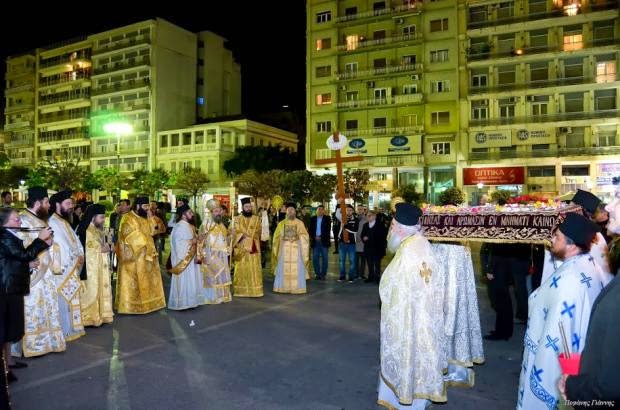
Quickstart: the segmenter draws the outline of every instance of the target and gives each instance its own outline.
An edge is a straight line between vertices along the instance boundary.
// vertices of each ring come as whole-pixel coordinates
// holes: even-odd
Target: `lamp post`
[[[117,140],[116,155],[117,153],[117,168],[119,176],[121,171],[120,164],[120,141],[122,135],[127,135],[133,133],[133,127],[131,124],[123,122],[112,122],[104,125],[104,132],[107,134],[113,134],[116,136]],[[120,178],[119,180],[118,195],[118,199],[120,200],[121,193]]]

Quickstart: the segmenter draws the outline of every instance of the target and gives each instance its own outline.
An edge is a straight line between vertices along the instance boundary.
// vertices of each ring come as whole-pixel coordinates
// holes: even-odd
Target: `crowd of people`
[[[0,372],[8,383],[18,380],[13,370],[28,367],[20,359],[65,351],[67,343],[86,335],[86,328],[112,322],[115,314],[145,314],[165,308],[180,310],[230,302],[233,297],[263,297],[263,268],[268,265],[274,277],[274,293],[306,294],[311,260],[315,281],[326,281],[332,236],[338,260],[338,281],[380,283],[381,313],[381,367],[378,403],[389,408],[425,408],[432,402],[447,401],[446,385],[473,383],[472,365],[484,361],[476,302],[468,315],[457,315],[458,302],[475,296],[475,285],[467,276],[467,253],[462,245],[431,244],[424,236],[420,225],[421,209],[411,204],[397,203],[393,217],[359,204],[356,209],[341,198],[331,218],[322,205],[313,211],[289,201],[278,210],[254,209],[251,198],[242,198],[240,214],[230,216],[220,200],[208,200],[202,221],[186,199],[180,197],[169,220],[164,205],[143,196],[119,201],[106,227],[106,208],[99,204],[75,204],[71,191],[64,190],[49,196],[46,187],[30,187],[23,212],[10,207],[12,199],[3,192],[0,213],[0,319],[0,340],[7,372]],[[556,408],[561,400],[620,400],[620,380],[614,371],[620,363],[609,347],[620,340],[619,328],[611,320],[620,305],[620,287],[617,279],[620,230],[620,189],[614,202],[605,207],[592,193],[580,190],[572,201],[581,207],[583,214],[569,213],[556,230],[549,250],[528,245],[486,244],[481,251],[482,272],[489,284],[489,295],[497,316],[495,330],[484,338],[491,341],[509,339],[513,333],[513,310],[509,288],[514,285],[517,299],[516,320],[527,325],[517,407],[525,409]],[[563,375],[557,357],[561,345],[558,324],[562,325],[573,353],[581,353],[581,372],[577,375]],[[170,290],[166,301],[161,271],[170,274]],[[388,252],[394,256],[382,274],[381,262]],[[8,407],[8,389],[2,389],[0,403]],[[162,260],[168,237],[170,249],[168,260]],[[116,270],[115,293],[111,291]]]

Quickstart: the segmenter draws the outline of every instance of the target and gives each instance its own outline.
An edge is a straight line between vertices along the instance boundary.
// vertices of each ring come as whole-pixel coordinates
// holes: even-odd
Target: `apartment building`
[[[461,41],[461,62],[463,75],[461,79],[461,119],[463,158],[457,167],[462,170],[464,187],[474,196],[502,187],[520,192],[560,194],[581,188],[592,190],[604,198],[612,195],[611,177],[620,174],[620,146],[619,125],[620,105],[618,68],[620,45],[620,25],[618,3],[614,0],[541,0],[485,1],[470,0],[461,2],[459,18],[463,22]],[[514,176],[493,181],[499,173]]]
[[[371,176],[371,205],[389,199],[389,192],[399,184],[415,183],[420,191],[427,192],[432,199],[448,187],[456,185],[456,161],[459,148],[459,86],[457,3],[453,1],[369,0],[312,0],[308,2],[307,25],[307,167],[312,170],[323,169],[313,161],[332,157],[333,153],[325,145],[326,139],[337,129],[349,139],[344,155],[361,155],[363,160],[349,166],[369,169]]]

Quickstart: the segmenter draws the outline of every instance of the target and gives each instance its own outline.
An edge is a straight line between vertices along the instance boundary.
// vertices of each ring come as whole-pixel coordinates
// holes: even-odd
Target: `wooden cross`
[[[315,160],[315,164],[319,165],[335,163],[337,172],[337,199],[343,198],[343,202],[346,197],[344,186],[343,168],[342,165],[345,162],[355,162],[360,161],[364,158],[361,156],[355,156],[342,158],[340,150],[335,150],[336,155],[335,158],[325,159],[319,159]],[[333,134],[333,140],[336,144],[340,141],[339,136],[339,132],[337,129]],[[341,213],[344,227],[346,219],[346,210],[341,208]],[[348,243],[348,231],[343,228],[343,239]]]
[[[430,283],[429,282],[432,272],[432,270],[427,266],[426,262],[423,262],[421,266],[420,272],[420,276],[424,279],[426,283]]]

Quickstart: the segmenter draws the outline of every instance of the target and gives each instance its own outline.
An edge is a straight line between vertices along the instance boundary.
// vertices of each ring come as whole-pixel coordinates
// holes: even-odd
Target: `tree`
[[[298,202],[303,205],[306,202],[311,199],[311,193],[312,181],[314,177],[312,173],[306,170],[300,170],[284,173],[281,183],[285,200],[291,200],[294,202]]]
[[[10,168],[11,164],[10,159],[7,153],[3,151],[1,152],[0,153],[0,169],[6,169]]]
[[[29,171],[29,169],[22,167],[17,166],[13,166],[5,169],[0,169],[0,188],[6,188],[17,187],[21,186],[20,181],[26,181]]]
[[[39,167],[29,168],[26,178],[26,185],[29,187],[42,186],[46,186],[47,183],[44,171]]]
[[[368,197],[367,185],[368,185],[370,179],[370,175],[367,169],[348,169],[344,171],[344,178],[345,192],[349,197],[353,199],[354,203],[362,203],[366,201]]]
[[[422,193],[417,192],[415,184],[409,184],[401,187],[395,191],[394,191],[393,195],[397,197],[401,197],[405,202],[414,204],[418,204],[422,198]]]
[[[41,163],[35,166],[35,168],[39,175],[43,177],[43,185],[56,191],[68,189],[80,189],[83,185],[85,173],[84,168],[79,166],[80,158],[73,158],[69,157],[63,158],[55,157],[57,158],[48,159]],[[29,186],[35,186],[30,184],[29,180]]]
[[[165,189],[171,186],[171,176],[169,172],[161,168],[158,168],[152,171],[142,170],[135,170],[132,175],[133,176],[132,187],[134,191],[139,194],[142,193],[152,196],[158,191]]]
[[[459,188],[453,187],[444,191],[439,195],[438,199],[441,205],[452,205],[457,206],[461,204],[465,201],[465,195]]]
[[[188,167],[178,174],[176,180],[175,188],[182,190],[193,197],[194,208],[196,205],[196,197],[206,189],[209,182],[208,176],[199,169],[190,167]]]
[[[289,171],[303,169],[303,162],[299,160],[299,153],[293,153],[287,148],[283,148],[279,146],[246,146],[237,148],[233,157],[223,162],[223,170],[230,176],[238,176],[249,170],[254,170],[262,172],[278,169]]]
[[[506,203],[511,197],[511,191],[505,190],[498,190],[491,193],[491,201],[495,203],[502,202]]]
[[[236,185],[240,194],[249,195],[255,198],[270,198],[277,194],[281,195],[285,195],[281,184],[284,174],[284,172],[280,170],[272,170],[265,173],[260,173],[255,170],[247,170],[237,178]]]
[[[85,178],[84,183],[84,189],[91,190],[95,189],[105,191],[115,198],[119,199],[118,195],[119,193],[119,189],[125,189],[128,187],[128,183],[127,179],[121,176],[117,168],[101,168],[96,171]]]
[[[332,197],[336,190],[337,180],[337,176],[332,174],[326,174],[322,175],[314,175],[311,184],[311,200],[322,203],[328,202]]]

